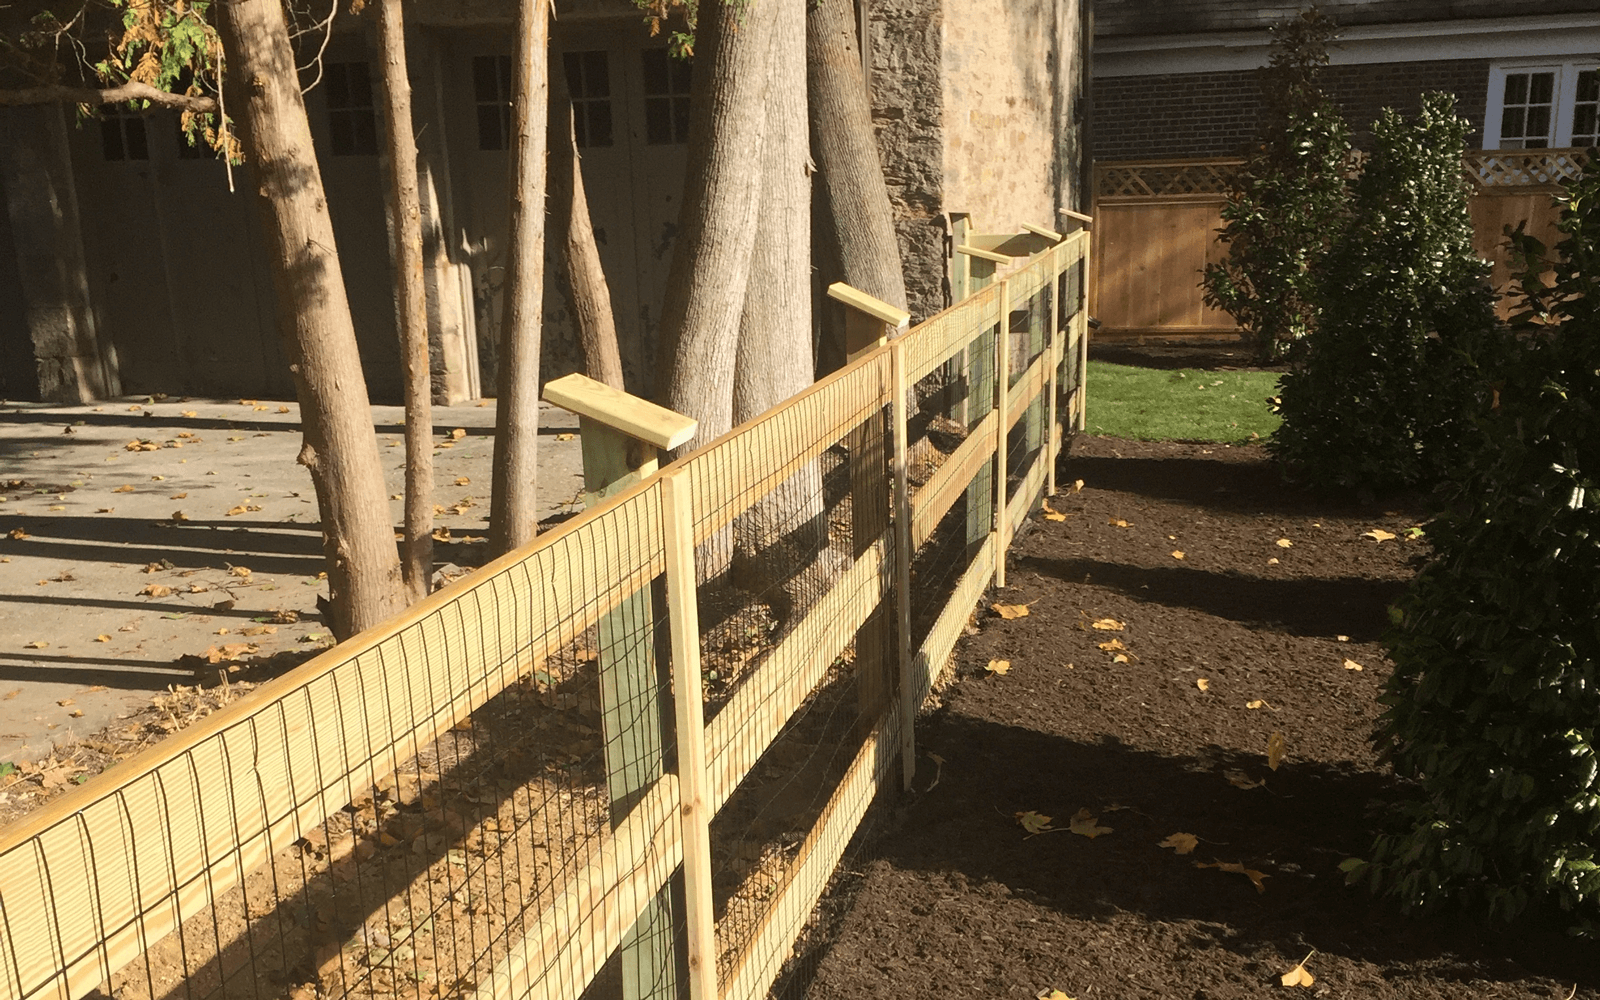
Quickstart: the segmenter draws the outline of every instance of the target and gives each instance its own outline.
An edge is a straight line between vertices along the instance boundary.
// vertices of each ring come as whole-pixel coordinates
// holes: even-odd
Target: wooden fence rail
[[[1031,227],[1006,249],[983,252],[1010,261],[970,297],[856,360],[797,396],[424,600],[391,622],[345,642],[0,831],[0,1000],[78,1000],[97,989],[138,997],[281,995],[305,972],[288,950],[257,947],[255,931],[294,908],[277,867],[339,818],[374,812],[373,849],[388,843],[374,795],[398,781],[416,783],[425,822],[415,853],[422,856],[376,913],[405,913],[393,935],[443,933],[419,910],[430,861],[464,867],[461,885],[490,884],[489,863],[457,857],[459,844],[532,840],[540,803],[514,808],[515,791],[488,797],[480,815],[460,816],[437,802],[451,765],[443,746],[469,747],[488,710],[520,690],[557,707],[606,685],[607,651],[585,653],[641,601],[665,608],[638,628],[662,665],[661,699],[676,746],[647,785],[607,822],[585,823],[579,805],[564,805],[574,846],[517,883],[484,937],[402,975],[398,944],[378,958],[363,917],[350,929],[369,936],[364,982],[433,982],[440,996],[579,998],[674,878],[683,878],[676,947],[687,954],[687,993],[697,999],[761,997],[772,984],[850,839],[879,791],[909,780],[916,713],[946,666],[970,611],[1002,569],[1008,541],[1052,479],[1063,430],[1082,425],[1087,229],[1063,236]],[[734,523],[841,449],[852,452],[857,505],[883,502],[883,525],[730,691],[708,723],[702,718],[700,597],[718,571],[713,550]],[[770,903],[718,973],[710,824],[800,712],[850,660],[875,614],[893,630],[891,684],[900,691],[862,724],[848,764],[775,884]],[[908,409],[964,357],[969,370],[1003,374],[1000,390],[972,401],[971,429],[913,496],[908,479]],[[912,635],[909,565],[948,521],[993,512],[922,635]],[[1008,438],[1036,428],[1041,412],[1051,421],[1021,470],[1007,468]],[[569,778],[554,769],[549,802],[600,801]],[[881,472],[860,462],[870,426],[887,428]],[[182,954],[174,977],[155,974],[150,956],[163,947]],[[1048,309],[1048,327],[1014,332],[1022,308]],[[329,886],[342,890],[341,855],[328,848]],[[230,932],[217,915],[231,905],[243,918]],[[337,947],[310,964],[350,964]],[[293,912],[311,926],[327,914]],[[468,889],[440,889],[458,903]]]

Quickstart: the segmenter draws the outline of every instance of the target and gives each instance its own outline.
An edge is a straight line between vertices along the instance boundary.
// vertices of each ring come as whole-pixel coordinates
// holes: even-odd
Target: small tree
[[[1534,900],[1553,901],[1574,914],[1579,933],[1600,930],[1600,763],[1595,740],[1600,721],[1600,637],[1593,620],[1600,599],[1600,298],[1600,173],[1592,173],[1571,190],[1560,227],[1566,236],[1552,265],[1538,242],[1518,231],[1512,241],[1530,263],[1522,277],[1524,312],[1514,318],[1520,347],[1505,369],[1480,448],[1464,461],[1456,503],[1428,528],[1435,555],[1396,610],[1397,626],[1388,640],[1396,669],[1388,682],[1378,736],[1399,773],[1417,779],[1422,794],[1402,810],[1406,829],[1378,838],[1373,863],[1359,872],[1413,908],[1459,899],[1509,919]],[[1539,275],[1554,267],[1555,287],[1546,288]]]
[[[1487,265],[1476,253],[1461,160],[1468,123],[1452,113],[1452,94],[1425,94],[1419,120],[1410,124],[1390,108],[1374,126],[1374,151],[1355,187],[1353,215],[1321,264],[1313,301],[1322,316],[1300,365],[1282,379],[1279,409],[1285,422],[1270,442],[1275,453],[1305,481],[1381,492],[1440,480],[1471,444],[1470,418],[1488,391],[1480,368],[1495,340],[1496,323]]]
[[[1261,130],[1222,214],[1221,241],[1230,248],[1227,259],[1207,266],[1202,283],[1206,304],[1232,314],[1261,358],[1282,358],[1315,327],[1317,314],[1309,288],[1321,260],[1340,228],[1348,198],[1351,149],[1349,127],[1317,85],[1317,71],[1328,62],[1327,45],[1336,35],[1336,26],[1315,7],[1274,28],[1273,55],[1262,73],[1264,108]]]

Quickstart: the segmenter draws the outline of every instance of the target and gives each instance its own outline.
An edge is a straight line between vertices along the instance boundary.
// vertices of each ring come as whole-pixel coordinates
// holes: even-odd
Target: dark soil
[[[1115,364],[1164,370],[1194,369],[1205,370],[1248,370],[1287,371],[1288,364],[1263,365],[1256,360],[1251,347],[1240,339],[1182,339],[1139,338],[1110,341],[1092,340],[1089,355],[1092,360]]]
[[[1344,882],[1340,862],[1367,855],[1385,805],[1407,794],[1368,743],[1388,667],[1380,642],[1388,605],[1405,585],[1426,542],[1405,540],[1424,513],[1415,501],[1365,505],[1288,488],[1259,448],[1080,438],[1062,465],[1061,483],[1083,479],[1084,489],[1052,500],[1065,522],[1040,521],[1015,545],[1007,587],[991,600],[1030,604],[1029,617],[1006,621],[987,611],[956,653],[959,678],[942,708],[919,725],[916,786],[892,830],[869,846],[839,889],[850,900],[809,988],[812,998],[1031,997],[1054,988],[1073,998],[1173,997],[1211,1000],[1279,994],[1279,977],[1307,956],[1317,983],[1300,995],[1363,998],[1502,998],[1600,996],[1600,945],[1567,939],[1558,921],[1537,915],[1507,928],[1456,915],[1414,918]],[[1114,832],[1091,839],[1064,829],[1081,808]],[[1057,830],[1029,837],[1016,816],[1030,810],[1050,817]],[[1199,837],[1198,849],[1184,857],[1157,844],[1178,831]],[[1266,875],[1262,893],[1244,875],[1196,865],[1235,862]],[[1267,740],[1281,730],[1288,752],[1276,772],[1266,766]],[[1114,638],[1126,646],[1126,663],[1097,647]],[[1266,784],[1246,790],[1229,782],[1228,770]],[[1401,537],[1380,542],[1361,534],[1377,527]],[[995,658],[1011,661],[1003,677],[984,669]],[[1106,617],[1125,624],[1123,632],[1091,627]]]

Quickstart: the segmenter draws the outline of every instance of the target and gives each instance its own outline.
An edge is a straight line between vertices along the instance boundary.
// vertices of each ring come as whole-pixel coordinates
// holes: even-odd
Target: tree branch
[[[146,100],[160,107],[199,113],[209,113],[218,111],[217,100],[208,96],[174,94],[143,83],[131,81],[117,87],[109,88],[79,88],[56,85],[19,89],[0,89],[0,106],[10,106],[52,103],[79,103],[93,105],[113,104],[136,100]]]

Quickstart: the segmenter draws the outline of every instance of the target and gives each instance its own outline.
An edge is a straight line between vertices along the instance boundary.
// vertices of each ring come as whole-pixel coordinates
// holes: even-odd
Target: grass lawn
[[[1161,370],[1090,361],[1088,365],[1088,397],[1087,432],[1093,434],[1149,440],[1196,440],[1226,442],[1250,440],[1253,433],[1263,439],[1280,425],[1280,418],[1271,413],[1266,398],[1276,393],[1278,373],[1249,371]]]

